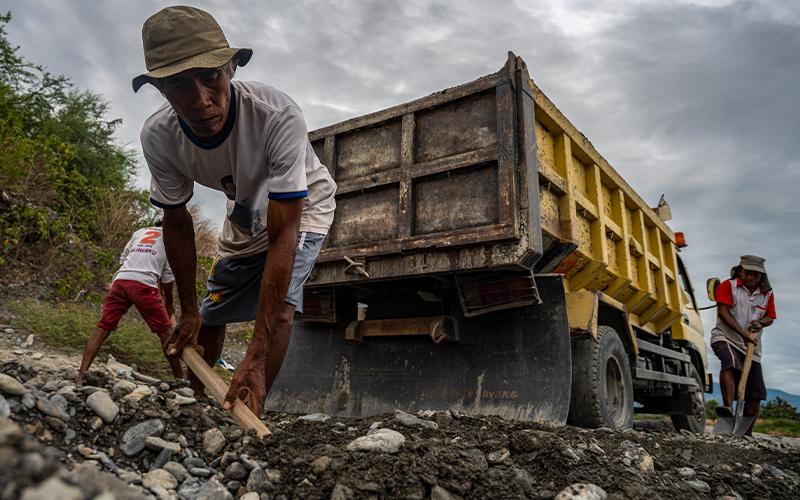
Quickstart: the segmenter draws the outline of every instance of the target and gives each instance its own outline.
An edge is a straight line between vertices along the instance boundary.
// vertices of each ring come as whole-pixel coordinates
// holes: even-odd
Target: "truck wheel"
[[[680,430],[685,429],[697,434],[703,434],[705,429],[706,413],[703,388],[704,384],[700,374],[692,363],[690,368],[691,374],[697,382],[697,386],[693,389],[691,394],[692,402],[692,414],[688,415],[671,415],[671,419],[676,430]]]
[[[627,354],[617,333],[613,328],[599,325],[596,340],[591,337],[572,337],[572,382],[570,406],[568,420],[568,424],[591,428],[604,427],[618,429],[631,428],[633,424],[633,388]]]

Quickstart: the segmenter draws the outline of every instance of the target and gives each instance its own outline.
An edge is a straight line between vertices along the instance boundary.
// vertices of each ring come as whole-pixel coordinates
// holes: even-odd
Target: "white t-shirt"
[[[192,196],[194,182],[225,193],[228,198],[227,215],[219,240],[219,253],[226,258],[246,257],[265,250],[268,242],[266,222],[268,199],[305,198],[305,203],[299,231],[326,234],[333,220],[336,186],[326,167],[319,161],[309,141],[304,117],[296,103],[282,91],[257,82],[233,81],[231,105],[225,127],[216,141],[207,144],[197,139],[167,103],[146,120],[141,133],[143,152],[152,175],[150,195],[152,204],[164,208],[175,208],[185,205]]]
[[[126,245],[120,257],[121,266],[114,277],[114,280],[122,279],[136,281],[152,287],[158,287],[159,278],[162,283],[170,283],[175,281],[168,263],[162,236],[162,227],[147,227],[136,231]]]

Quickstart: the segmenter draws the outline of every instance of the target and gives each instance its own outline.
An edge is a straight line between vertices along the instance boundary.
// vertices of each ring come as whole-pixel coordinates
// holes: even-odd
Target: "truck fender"
[[[638,355],[638,342],[632,327],[628,319],[627,309],[625,305],[601,292],[582,289],[566,293],[566,298],[569,328],[572,335],[589,333],[596,340],[598,324],[610,326],[618,332],[630,356],[634,357]]]

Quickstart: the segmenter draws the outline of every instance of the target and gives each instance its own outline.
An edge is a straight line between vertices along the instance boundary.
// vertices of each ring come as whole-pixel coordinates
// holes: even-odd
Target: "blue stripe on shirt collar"
[[[217,147],[225,141],[232,131],[236,118],[236,95],[234,85],[230,84],[230,100],[229,109],[226,121],[223,128],[218,135],[209,141],[204,141],[195,135],[187,124],[179,117],[177,117],[180,127],[189,140],[195,145],[203,149],[209,150]]]
[[[307,190],[301,191],[282,193],[276,193],[270,192],[267,197],[270,199],[282,200],[280,199],[289,199],[304,198],[308,196],[308,192]]]

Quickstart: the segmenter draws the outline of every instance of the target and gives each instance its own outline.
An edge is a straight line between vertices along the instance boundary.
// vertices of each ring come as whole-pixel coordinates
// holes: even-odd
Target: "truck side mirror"
[[[707,279],[707,295],[710,301],[716,302],[716,292],[721,282],[719,278],[715,277]]]

